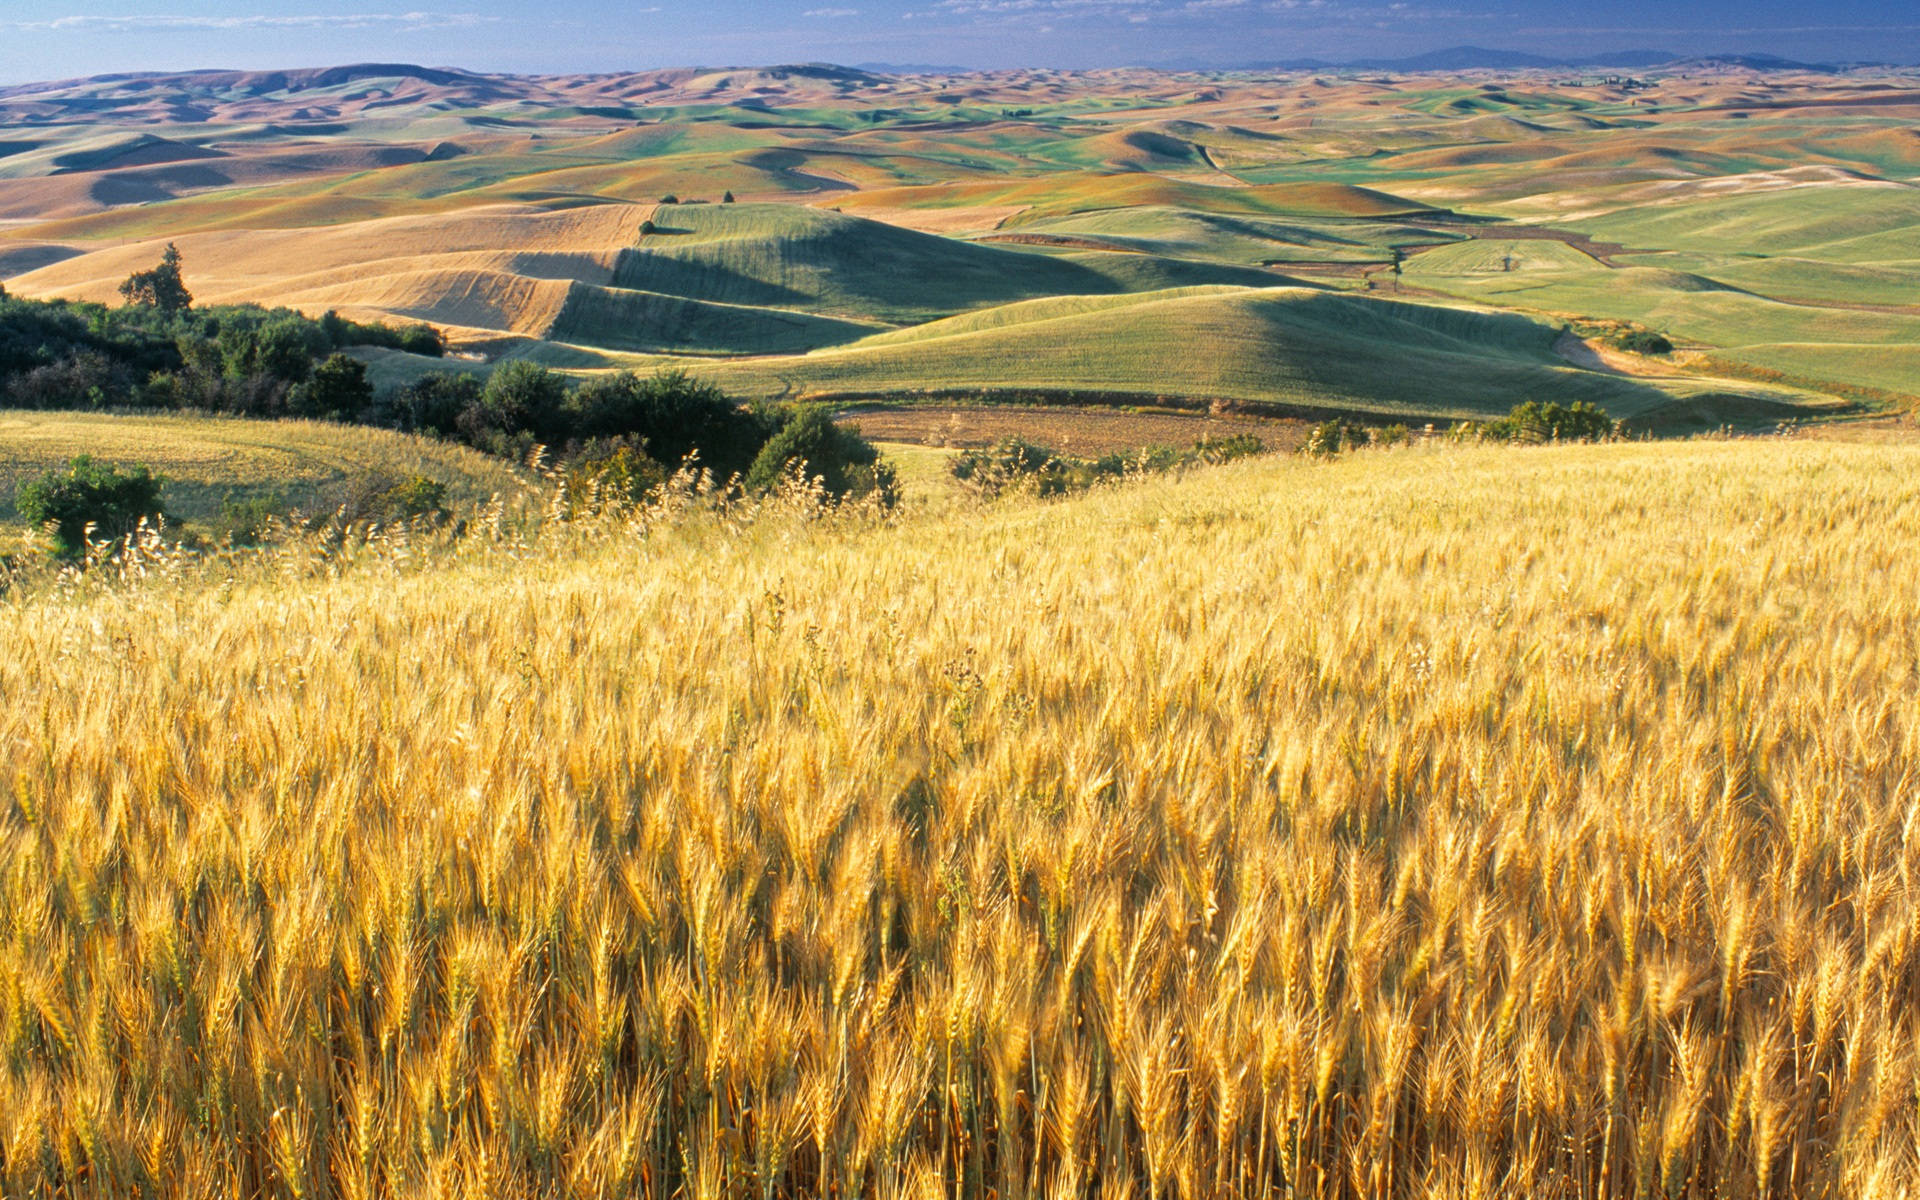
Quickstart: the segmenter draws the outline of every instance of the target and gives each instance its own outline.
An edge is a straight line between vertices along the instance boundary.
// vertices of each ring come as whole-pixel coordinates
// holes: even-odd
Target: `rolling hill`
[[[832,397],[987,395],[1008,392],[1100,402],[1242,405],[1300,414],[1350,412],[1403,420],[1486,418],[1528,399],[1585,400],[1619,416],[1660,423],[1663,413],[1715,409],[1736,420],[1791,415],[1808,398],[1781,390],[1689,380],[1644,380],[1572,368],[1553,351],[1557,329],[1526,317],[1463,308],[1387,301],[1301,288],[1253,289],[1212,287],[1113,297],[1038,300],[970,314],[808,355],[744,360],[700,367],[700,373],[744,394]]]

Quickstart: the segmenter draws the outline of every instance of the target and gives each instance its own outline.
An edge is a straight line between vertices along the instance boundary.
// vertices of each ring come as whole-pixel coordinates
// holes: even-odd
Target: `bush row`
[[[1129,454],[1112,453],[1096,458],[1075,458],[1022,438],[1007,438],[987,448],[969,450],[956,457],[951,467],[953,476],[981,494],[995,496],[1010,490],[1029,491],[1044,497],[1088,489],[1098,483],[1131,475],[1161,473],[1201,463],[1218,463],[1262,452],[1265,444],[1255,435],[1245,434],[1201,441],[1186,449],[1163,446],[1147,447]]]
[[[1602,410],[1588,402],[1577,401],[1565,406],[1555,402],[1528,401],[1512,408],[1507,416],[1486,422],[1460,421],[1445,433],[1452,441],[1473,440],[1515,443],[1580,442],[1606,441],[1619,435],[1620,426]],[[1412,435],[1403,423],[1374,428],[1336,417],[1314,426],[1299,449],[1304,454],[1326,457],[1361,447],[1391,445],[1407,442]]]

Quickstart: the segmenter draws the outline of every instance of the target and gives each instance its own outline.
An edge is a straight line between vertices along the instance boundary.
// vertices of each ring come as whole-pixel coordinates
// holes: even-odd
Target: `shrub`
[[[444,333],[433,325],[417,324],[399,330],[397,349],[420,356],[440,358],[446,356],[447,344]]]
[[[568,460],[562,482],[564,500],[568,515],[627,510],[641,503],[664,483],[668,475],[666,468],[628,441],[621,439],[593,442]]]
[[[1301,453],[1326,457],[1369,445],[1374,439],[1372,434],[1366,427],[1338,418],[1322,422],[1313,428],[1300,448]]]
[[[969,450],[956,457],[950,470],[956,479],[989,496],[995,496],[1010,488],[1029,489],[1042,496],[1062,493],[1071,487],[1068,461],[1052,449],[1018,437],[1008,437],[987,448]]]
[[[381,512],[390,520],[443,520],[450,514],[447,504],[448,489],[444,483],[423,475],[416,475],[387,489],[379,498]]]
[[[162,515],[161,494],[165,481],[140,465],[125,470],[81,456],[71,459],[65,472],[52,472],[18,486],[15,505],[22,516],[35,525],[50,526],[56,552],[68,558],[82,553],[90,540],[114,540],[132,533],[143,520],[157,521]]]
[[[1483,436],[1491,439],[1520,442],[1569,441],[1599,441],[1614,437],[1618,426],[1605,412],[1587,402],[1577,401],[1567,407],[1554,402],[1529,401],[1513,408],[1507,417],[1487,424],[1483,429]]]
[[[1618,333],[1609,339],[1609,344],[1621,350],[1644,355],[1668,355],[1674,351],[1673,343],[1663,334],[1649,330],[1636,329]]]
[[[241,379],[256,375],[266,375],[290,384],[303,382],[310,377],[315,359],[330,350],[331,344],[318,324],[293,314],[260,321],[253,313],[225,321],[215,340],[221,353],[224,372],[229,378]]]
[[[1265,443],[1256,435],[1248,433],[1217,438],[1203,439],[1195,444],[1194,451],[1199,460],[1211,464],[1223,463],[1265,452]]]
[[[421,520],[439,523],[451,515],[447,502],[448,492],[445,484],[428,476],[417,474],[401,480],[385,474],[373,474],[356,481],[341,509],[341,516],[350,521],[391,523]]]
[[[1216,439],[1203,439],[1184,451],[1170,446],[1150,446],[1126,453],[1110,453],[1091,460],[1070,458],[1044,446],[1017,437],[1004,439],[990,448],[966,451],[955,459],[951,469],[954,477],[985,495],[996,496],[1009,489],[1028,491],[1043,497],[1086,489],[1101,481],[1135,475],[1162,473],[1204,463],[1215,464],[1263,452],[1266,446],[1256,435],[1243,434]]]
[[[88,349],[79,351],[61,360],[0,381],[0,395],[9,406],[31,409],[98,409],[131,403],[136,397],[133,375],[124,365],[97,351]]]
[[[896,479],[890,466],[881,461],[878,450],[854,430],[835,423],[825,406],[809,405],[792,410],[784,424],[758,454],[746,476],[746,486],[753,491],[770,491],[797,468],[809,481],[817,481],[827,495],[836,500],[873,498],[888,506],[897,499]]]
[[[456,427],[467,442],[485,448],[495,445],[503,438],[523,433],[542,441],[552,441],[557,431],[563,436],[562,409],[569,395],[566,378],[537,364],[525,361],[514,361],[493,371],[476,402],[466,407],[456,419]]]
[[[216,541],[231,546],[258,545],[269,529],[281,504],[279,496],[257,496],[241,498],[230,492],[222,498],[220,512],[211,522]]]

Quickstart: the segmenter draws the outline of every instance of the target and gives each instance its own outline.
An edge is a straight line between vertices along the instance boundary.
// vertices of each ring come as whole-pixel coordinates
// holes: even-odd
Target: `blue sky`
[[[636,0],[562,0],[552,3],[502,0],[253,0],[5,0],[0,5],[0,80],[17,81],[126,70],[311,66],[375,60],[522,72],[605,71],[683,65],[739,65],[808,61],[1083,67],[1190,60],[1223,64],[1265,59],[1398,56],[1463,44],[1572,55],[1627,48],[1663,48],[1683,52],[1766,52],[1804,58],[1920,61],[1920,6],[1904,0],[1631,0],[1574,4],[1561,0]]]

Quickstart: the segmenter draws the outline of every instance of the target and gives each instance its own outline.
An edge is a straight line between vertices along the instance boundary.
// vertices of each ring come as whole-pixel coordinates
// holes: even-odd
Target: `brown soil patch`
[[[1094,239],[1064,235],[1017,233],[1013,234],[998,234],[977,239],[981,242],[1023,245],[1065,249],[1073,249],[1119,253],[1144,253],[1135,248]]]
[[[1616,256],[1633,253],[1630,248],[1617,244],[1596,242],[1585,234],[1540,226],[1448,222],[1414,217],[1405,219],[1405,224],[1459,234],[1473,240],[1520,241],[1529,240],[1558,241],[1587,255],[1609,267],[1616,268],[1622,265],[1613,260]]]

